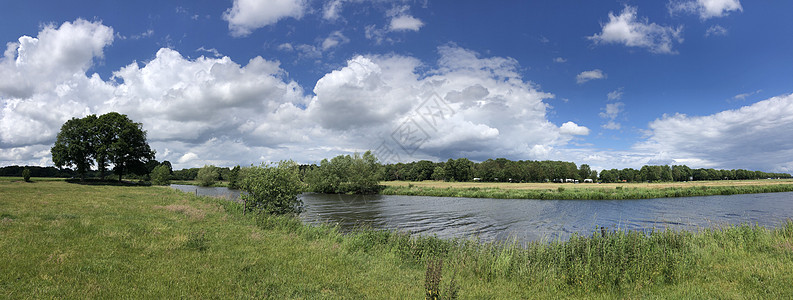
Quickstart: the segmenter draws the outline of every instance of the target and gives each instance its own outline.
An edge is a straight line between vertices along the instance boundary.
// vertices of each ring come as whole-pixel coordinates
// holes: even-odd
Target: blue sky
[[[330,156],[374,149],[382,161],[443,160],[460,157],[575,161],[598,169],[636,167],[646,164],[686,164],[693,167],[738,168],[793,172],[793,5],[790,1],[742,2],[738,0],[604,1],[501,1],[496,5],[479,1],[366,1],[236,0],[232,1],[111,1],[66,3],[62,1],[19,1],[7,3],[0,14],[0,41],[7,43],[0,61],[0,164],[52,165],[49,151],[63,122],[73,117],[118,111],[143,124],[159,160],[169,160],[178,168],[212,164],[226,166],[290,159],[310,164]]]

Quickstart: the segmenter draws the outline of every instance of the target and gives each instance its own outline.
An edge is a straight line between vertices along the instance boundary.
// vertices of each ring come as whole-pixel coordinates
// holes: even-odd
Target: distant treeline
[[[603,182],[640,182],[718,180],[740,180],[770,178],[791,178],[791,174],[742,170],[692,169],[684,165],[645,165],[639,170],[628,168],[620,170],[616,169],[604,170],[599,173],[591,169],[586,163],[579,166],[572,162],[556,161],[538,161],[526,160],[514,161],[503,158],[489,159],[480,163],[476,163],[464,158],[450,159],[445,162],[434,162],[425,160],[407,163],[388,164],[384,166],[384,180],[388,181],[399,180],[414,181],[431,180],[464,181],[509,182],[562,182],[569,179],[583,181],[587,179]]]
[[[615,182],[648,182],[720,180],[743,180],[773,178],[792,178],[789,173],[772,173],[739,169],[727,170],[711,169],[692,169],[684,165],[646,165],[637,170],[632,168],[603,170],[599,173],[586,164],[578,166],[574,162],[556,161],[540,161],[524,160],[514,161],[503,158],[491,159],[478,163],[473,162],[466,158],[450,159],[445,162],[435,162],[424,160],[414,162],[379,165],[376,179],[388,181],[400,180],[409,181],[437,180],[462,182],[469,181],[498,182],[562,182],[570,180],[577,180],[582,182],[587,179],[606,183]],[[63,177],[67,178],[77,176],[76,172],[68,168],[60,169],[53,167],[40,167],[30,166],[32,177]],[[329,169],[345,169],[354,162],[365,157],[341,156],[322,163]],[[169,179],[190,181],[196,179],[201,168],[173,170]],[[9,166],[0,168],[0,176],[22,176],[23,166]],[[217,180],[228,180],[232,172],[230,168],[214,167],[218,175]],[[320,166],[314,165],[299,165],[301,180]],[[160,163],[153,161],[147,165],[149,172]],[[88,177],[98,177],[98,172],[89,170]],[[325,175],[336,178],[343,175],[331,173]],[[170,168],[170,162],[164,160],[163,164]],[[145,181],[148,176],[140,176]]]
[[[13,166],[8,166],[0,168],[0,176],[21,177],[23,170],[27,167],[30,171],[32,177],[44,177],[67,178],[75,177],[77,173],[69,168],[60,169],[50,166],[51,167],[28,166],[19,166],[15,165]],[[92,172],[94,171],[88,173],[90,177],[98,176],[98,172]]]

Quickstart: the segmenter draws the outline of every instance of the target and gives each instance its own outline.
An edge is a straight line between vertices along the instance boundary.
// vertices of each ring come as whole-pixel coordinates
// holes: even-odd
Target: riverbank
[[[454,197],[511,199],[572,200],[613,200],[703,196],[783,192],[793,191],[793,180],[784,179],[778,180],[707,181],[670,183],[645,183],[599,184],[515,183],[452,182],[432,181],[415,182],[395,181],[381,182],[385,187],[380,194],[389,195]]]
[[[568,298],[793,298],[793,221],[772,229],[747,225],[704,230],[698,233],[658,231],[649,235],[633,232],[598,232],[590,236],[527,245],[478,243],[474,241],[444,240],[385,231],[362,230],[345,235],[329,226],[306,226],[295,218],[242,215],[239,204],[175,191],[165,187],[96,186],[54,182],[31,183],[0,181],[0,265],[5,266],[0,278],[2,298],[166,298],[343,298],[410,299],[423,297],[428,263],[442,260],[441,287],[444,292],[453,280],[461,299]]]

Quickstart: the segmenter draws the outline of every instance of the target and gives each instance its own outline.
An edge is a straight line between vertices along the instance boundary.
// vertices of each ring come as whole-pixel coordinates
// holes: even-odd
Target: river
[[[639,230],[644,231],[656,229],[694,230],[732,224],[748,223],[772,227],[779,225],[793,216],[793,192],[776,193],[632,200],[545,200],[466,198],[380,195],[335,195],[306,193],[300,196],[304,204],[304,210],[300,217],[304,222],[315,224],[324,222],[339,225],[343,231],[359,226],[399,230],[417,234],[436,235],[442,238],[478,238],[484,241],[496,241],[515,240],[519,242],[566,239],[574,233],[588,235],[602,227],[606,227],[610,230]],[[172,185],[176,189],[201,195],[215,196],[235,200],[239,195],[238,191],[221,188],[204,188],[192,186]]]

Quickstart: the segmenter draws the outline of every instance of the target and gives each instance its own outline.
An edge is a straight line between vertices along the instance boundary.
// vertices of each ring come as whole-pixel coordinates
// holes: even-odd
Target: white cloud
[[[713,25],[706,30],[705,37],[716,36],[725,36],[728,34],[728,30],[725,28],[719,25]]]
[[[620,15],[616,15],[612,12],[609,13],[609,22],[601,26],[603,31],[587,38],[598,44],[607,44],[611,43],[622,44],[629,47],[638,47],[647,48],[651,53],[672,54],[677,53],[673,49],[673,43],[680,43],[683,41],[682,34],[682,25],[676,28],[669,26],[662,26],[655,23],[651,23],[646,19],[641,20],[637,18],[637,8],[626,5]]]
[[[0,96],[27,98],[38,92],[50,91],[54,89],[58,83],[72,79],[75,74],[85,74],[93,64],[95,59],[101,59],[103,55],[103,48],[112,43],[114,38],[113,29],[104,25],[100,22],[89,22],[78,18],[75,22],[65,22],[58,28],[48,24],[41,30],[36,38],[25,36],[20,37],[16,43],[8,43],[3,56],[0,60]]]
[[[729,110],[706,116],[689,116],[681,114],[666,116],[649,124],[650,131],[648,140],[635,146],[636,150],[657,153],[665,153],[670,158],[676,161],[691,161],[702,167],[758,169],[762,170],[788,172],[793,171],[793,130],[793,94],[770,98],[735,110]]]
[[[294,50],[294,48],[291,43],[282,43],[276,48],[281,51],[285,51],[290,52]]]
[[[334,0],[326,2],[323,8],[323,18],[326,20],[334,21],[340,18],[340,13],[342,4],[342,0]]]
[[[557,57],[553,59],[554,62],[559,63],[563,63],[567,62],[567,59],[561,57]]]
[[[351,40],[345,36],[340,32],[342,31],[335,31],[332,33],[325,39],[324,40],[322,44],[322,48],[323,50],[327,50],[349,42]]]
[[[234,0],[233,6],[224,12],[223,19],[228,21],[231,34],[236,37],[248,36],[253,30],[277,23],[280,20],[289,17],[299,19],[303,16],[306,4],[304,0]]]
[[[620,88],[618,89],[608,93],[607,95],[607,99],[610,101],[615,100],[620,100],[622,97],[624,92],[624,88]]]
[[[222,57],[223,55],[219,53],[219,51],[218,50],[214,48],[210,48],[208,49],[202,46],[195,50],[198,52],[205,52],[211,54],[212,54],[213,57]]]
[[[742,6],[739,0],[692,0],[688,1],[671,1],[668,5],[669,13],[672,15],[679,12],[686,13],[694,13],[699,14],[700,18],[704,20],[716,17],[722,17],[727,15],[733,11],[743,11]]]
[[[614,121],[619,115],[623,111],[624,103],[620,102],[612,103],[607,104],[603,111],[599,113],[600,117],[608,120],[608,122],[601,127],[608,129],[617,130],[621,128],[621,124]]]
[[[577,135],[588,135],[589,133],[589,129],[583,126],[577,125],[576,123],[572,122],[565,122],[560,128],[560,133],[564,134]]]
[[[733,96],[732,100],[742,101],[746,100],[746,98],[762,92],[762,90],[755,90],[757,91],[747,93],[743,93]]]
[[[606,74],[601,71],[603,70],[597,69],[593,69],[595,70],[585,71],[580,73],[576,76],[576,80],[578,84],[581,84],[591,80],[599,79],[603,79],[606,78]]]
[[[394,31],[418,31],[425,24],[421,20],[409,15],[403,15],[392,18],[390,22],[389,30]]]
[[[2,109],[0,116],[0,164],[50,164],[49,150],[61,125],[70,118],[117,111],[144,125],[149,142],[158,153],[157,159],[173,161],[176,168],[193,167],[208,164],[224,165],[247,164],[291,158],[303,162],[313,162],[343,153],[373,149],[407,119],[423,122],[416,109],[434,94],[453,111],[437,122],[421,125],[433,135],[414,154],[404,155],[403,160],[467,157],[478,159],[499,156],[527,159],[539,159],[565,148],[575,135],[589,133],[587,128],[571,122],[558,126],[548,121],[546,99],[554,97],[519,77],[517,60],[501,57],[482,57],[478,53],[452,45],[438,47],[438,61],[429,65],[413,57],[394,55],[368,55],[352,57],[345,66],[323,76],[313,88],[314,96],[308,96],[298,84],[287,79],[287,72],[276,62],[257,57],[242,65],[227,57],[201,57],[191,60],[173,49],[161,48],[152,59],[144,63],[134,62],[115,71],[109,80],[85,73],[92,61],[100,56],[103,48],[89,47],[94,44],[109,45],[113,30],[92,22],[75,22],[58,28],[44,28],[36,45],[52,45],[44,48],[12,46],[3,59],[3,72],[16,71],[18,56],[29,66],[53,66],[23,93],[4,87],[1,91]],[[47,59],[63,55],[50,49],[75,50],[70,55],[82,60],[52,65]],[[58,38],[71,31],[88,32],[92,30],[107,34],[87,35],[96,39],[84,39],[78,34],[75,39]],[[48,58],[37,54],[44,49],[50,50]],[[67,48],[80,41],[77,49]],[[52,87],[45,90],[36,84]]]

